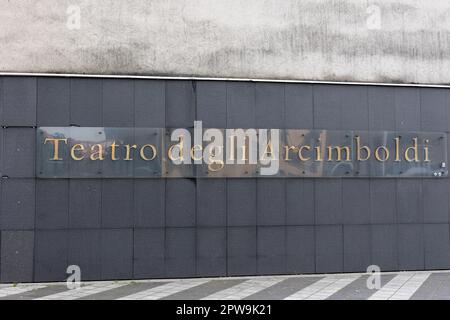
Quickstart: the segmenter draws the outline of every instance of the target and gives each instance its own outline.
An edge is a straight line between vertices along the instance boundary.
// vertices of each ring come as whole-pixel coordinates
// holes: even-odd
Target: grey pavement
[[[83,282],[80,288],[70,290],[65,283],[0,284],[0,300],[112,300],[116,299],[127,300],[154,300],[158,299],[173,300],[224,300],[228,299],[245,300],[295,300],[300,299],[319,300],[323,299],[334,300],[406,300],[411,299],[418,300],[441,299],[450,300],[450,271],[397,272],[380,274],[380,287],[376,289],[368,288],[367,283],[369,275],[364,273],[276,276],[213,278],[171,279],[124,281]]]

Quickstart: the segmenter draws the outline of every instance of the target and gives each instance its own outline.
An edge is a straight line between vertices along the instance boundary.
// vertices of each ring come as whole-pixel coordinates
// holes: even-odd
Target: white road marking
[[[328,276],[308,286],[283,299],[286,300],[322,300],[327,298],[336,292],[340,290],[346,286],[360,277],[362,275],[352,275],[338,276],[334,275],[332,276]]]
[[[414,273],[403,273],[405,274],[400,274],[396,276],[381,288],[368,298],[368,300],[387,300],[397,292],[407,281],[413,277]]]
[[[324,300],[345,287],[360,277],[361,276],[346,276],[342,278],[339,278],[333,283],[321,290],[308,297],[307,300]]]
[[[431,273],[417,273],[412,276],[401,288],[392,295],[389,299],[394,300],[406,300],[410,299],[413,294],[420,288],[423,283],[427,280]]]
[[[205,297],[201,300],[221,300],[242,299],[260,291],[267,288],[272,286],[286,279],[284,278],[279,277],[275,278],[255,279],[246,281],[231,287],[224,290],[219,291],[215,293]]]
[[[121,298],[118,300],[155,300],[163,298],[181,291],[200,285],[209,281],[209,279],[205,280],[201,279],[196,279],[192,280],[179,280],[146,290],[130,295]]]
[[[44,285],[20,285],[14,286],[10,285],[6,285],[6,286],[0,288],[0,297],[5,297],[11,295],[19,294],[45,287]]]
[[[94,294],[113,289],[123,286],[127,285],[127,283],[120,283],[104,282],[99,283],[95,283],[86,285],[79,288],[65,291],[58,293],[45,296],[35,299],[37,300],[73,300]]]

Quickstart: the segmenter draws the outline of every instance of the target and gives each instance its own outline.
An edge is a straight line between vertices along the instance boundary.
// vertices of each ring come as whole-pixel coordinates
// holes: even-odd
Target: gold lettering
[[[416,161],[414,162],[418,162],[419,161],[418,156],[418,147],[417,142],[418,138],[417,137],[412,139],[413,141],[413,146],[407,147],[404,153],[405,160],[409,162]],[[412,158],[409,157],[409,151],[413,150],[414,157]]]
[[[53,156],[54,157],[49,160],[59,161],[64,159],[59,157],[59,142],[62,141],[66,144],[67,144],[67,139],[65,138],[46,138],[44,141],[44,145],[49,141],[53,143],[54,151]]]
[[[400,140],[399,142],[400,138],[399,137],[395,137],[397,138],[394,138],[395,142],[395,159],[394,161],[398,162],[402,161],[400,160],[399,151],[400,147],[399,146]]]
[[[379,162],[383,162],[387,160],[388,160],[389,156],[389,150],[384,146],[380,146],[376,148],[375,152],[375,156],[376,160],[381,161]],[[383,150],[384,154],[384,155],[383,159],[380,155],[380,150]]]
[[[247,139],[245,137],[244,144],[244,145],[241,146],[242,152],[242,159],[240,160],[244,161],[248,161],[247,154],[247,147],[246,147],[245,143]]]
[[[147,145],[143,145],[140,150],[140,156],[143,160],[147,161],[151,161],[151,160],[155,159],[157,151],[155,146],[151,144],[145,144]],[[151,148],[152,150],[152,156],[151,158],[147,158],[145,154],[145,149],[147,148]]]
[[[301,161],[307,161],[311,159],[311,157],[305,157],[303,156],[302,151],[305,149],[309,151],[312,148],[308,145],[305,145],[300,147],[298,152],[298,156]]]
[[[103,151],[103,146],[100,144],[95,144],[91,146],[91,152],[94,152],[90,155],[90,159],[93,160],[104,160]],[[98,150],[95,150],[96,149]]]
[[[180,136],[179,139],[179,143],[171,146],[168,151],[168,156],[170,160],[175,161],[179,161],[183,162],[184,161],[183,152],[184,144],[184,140],[183,136]],[[173,151],[177,146],[178,148],[179,153],[178,157],[175,157],[172,155]]]
[[[321,146],[317,146],[314,148],[316,151],[316,157],[315,161],[323,161],[321,154]]]
[[[116,143],[116,141],[112,141],[114,142],[111,145],[111,160],[116,161],[114,160],[118,160],[116,156],[116,149],[118,146]]]
[[[285,156],[284,160],[287,161],[291,161],[291,158],[290,160],[289,154],[290,150],[296,151],[295,150],[298,148],[295,146],[284,146],[285,152]]]
[[[71,156],[73,160],[78,161],[85,159],[83,155],[79,156],[76,156],[75,152],[78,151],[84,151],[85,149],[83,145],[81,144],[75,144],[71,149]]]
[[[336,149],[337,157],[336,161],[342,161],[342,150],[345,150],[346,152],[346,160],[344,161],[351,161],[350,158],[350,148],[347,146],[342,147],[336,146],[329,146],[327,147],[328,151],[328,157],[327,161],[332,161],[332,152],[333,148],[335,151]]]
[[[195,161],[199,161],[202,160],[202,156],[198,157],[195,157],[195,151],[197,150],[202,151],[202,146],[200,145],[194,145],[191,149],[190,156],[191,154],[191,159]]]
[[[132,158],[131,157],[130,152],[131,154],[131,149],[136,149],[137,147],[137,145],[131,145],[131,147],[129,144],[125,145],[126,151],[126,155],[124,159],[126,161],[130,161],[134,159]]]
[[[230,148],[229,146],[230,155],[228,160],[230,161],[234,161],[235,159],[235,149],[234,151],[235,147],[234,144],[235,138],[234,140],[235,136],[231,135],[229,136],[230,140]]]
[[[263,154],[262,155],[260,160],[275,160],[273,152],[273,147],[271,142],[270,140],[267,144]],[[270,157],[268,158],[265,157],[268,155],[270,155]]]
[[[222,170],[224,167],[224,162],[221,160],[215,160],[208,164],[208,170],[214,172]],[[219,165],[216,167],[214,167],[214,165]]]
[[[359,136],[355,136],[357,151],[357,161],[366,161],[369,159],[371,155],[371,151],[369,147],[367,146],[361,146],[360,138]],[[362,158],[361,155],[361,150],[364,150],[366,153],[366,157]]]
[[[428,140],[425,141],[424,152],[424,162],[430,162],[429,155],[429,149],[428,145],[425,144],[428,143]]]

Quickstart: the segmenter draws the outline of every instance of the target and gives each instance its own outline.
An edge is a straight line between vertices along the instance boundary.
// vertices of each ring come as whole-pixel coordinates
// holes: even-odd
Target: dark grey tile
[[[369,130],[395,130],[395,88],[391,87],[379,86],[368,86],[368,97],[369,119]]]
[[[315,220],[314,205],[314,180],[310,179],[286,179],[286,225],[313,225]]]
[[[165,180],[161,179],[136,179],[134,182],[134,226],[139,228],[146,227],[163,227],[165,224]]]
[[[102,126],[102,79],[78,78],[72,78],[70,86],[71,87],[70,108],[70,123],[81,126]]]
[[[34,231],[2,231],[1,234],[1,282],[33,282],[33,267]]]
[[[195,200],[196,188],[196,184],[194,179],[168,179],[166,182],[166,199],[165,203],[166,213],[166,225],[170,227],[191,227],[195,226],[196,212]]]
[[[342,179],[318,179],[314,181],[315,187],[315,222],[318,224],[341,224],[343,221],[342,192]]]
[[[68,233],[64,230],[44,230],[40,231],[36,231],[34,262],[34,281],[64,281],[68,276],[66,272],[68,265]]]
[[[195,118],[195,100],[194,83],[191,81],[168,80],[166,83],[166,95],[165,99],[166,105],[166,127],[171,128],[188,128],[193,127],[194,123],[193,122]]]
[[[315,235],[314,226],[286,226],[286,272],[295,274],[308,273],[315,273]]]
[[[123,228],[132,227],[134,222],[133,215],[133,180],[108,179],[102,181],[102,227],[109,228]]]
[[[165,271],[165,232],[164,228],[151,228],[147,229],[134,229],[134,279],[155,278],[164,277]]]
[[[411,87],[409,88],[399,87],[395,87],[395,110],[396,130],[403,131],[409,131],[420,130],[420,89]]]
[[[422,185],[423,199],[423,206],[424,210],[423,214],[425,223],[444,223],[449,222],[449,183],[448,179],[423,179]]]
[[[33,178],[35,175],[35,129],[31,128],[8,128],[3,131],[4,137],[4,144],[3,169],[2,174],[11,177],[26,177]]]
[[[135,108],[134,121],[136,127],[144,127],[165,128],[165,81],[161,80],[134,80],[134,100]]]
[[[102,278],[101,271],[102,266],[101,253],[101,241],[102,231],[98,229],[97,230],[93,229],[88,230],[69,230],[68,251],[68,265],[76,265],[80,267],[82,281],[97,280]]]
[[[397,179],[397,219],[398,223],[422,223],[424,219],[423,213],[422,184],[422,180],[416,179]]]
[[[102,190],[102,184],[101,180],[87,179],[70,179],[69,184],[69,228],[101,228],[101,208],[102,198],[101,194]]]
[[[66,179],[53,180],[45,179],[38,179],[36,182],[36,228],[41,229],[64,229],[68,227],[69,190],[69,181]]]
[[[342,179],[343,207],[343,219],[345,224],[366,224],[370,223],[370,208],[369,204],[370,200],[370,185],[368,179]]]
[[[256,187],[256,179],[227,179],[227,214],[228,218],[227,222],[229,226],[251,226],[256,224],[256,212],[257,208]]]
[[[210,227],[206,228],[197,228],[197,264],[196,275],[201,277],[210,276],[226,276],[227,239],[226,228],[220,227]]]
[[[257,273],[257,256],[256,227],[229,227],[227,230],[227,270],[229,276],[236,275],[253,275]]]
[[[326,273],[343,272],[343,232],[341,224],[334,226],[316,226],[315,232],[316,272],[319,273]]]
[[[313,128],[313,85],[307,84],[285,84],[285,119],[284,128],[301,129],[309,129]]]
[[[255,90],[255,86],[253,83],[237,82],[227,82],[227,128],[255,128],[256,124]]]
[[[286,225],[286,192],[285,179],[277,179],[274,178],[270,179],[257,179],[257,225]]]
[[[448,223],[444,223],[440,224],[424,224],[424,237],[425,265],[425,269],[429,270],[432,269],[450,269],[450,233],[449,235],[450,228]]]
[[[370,225],[344,225],[344,272],[365,272],[370,264],[371,266],[371,230]]]
[[[342,115],[341,117],[342,121],[342,129],[355,130],[368,130],[369,126],[368,96],[368,86],[354,86],[341,86],[340,88]]]
[[[268,227],[257,227],[257,275],[272,274],[282,274],[286,273],[286,226],[279,226],[275,227],[272,226]]]
[[[387,223],[396,223],[396,210],[397,206],[396,199],[396,180],[392,179],[370,179],[370,206],[371,222],[380,224]]]
[[[3,77],[3,98],[1,122],[2,125],[11,126],[36,126],[36,106],[37,82],[35,77]]]
[[[1,198],[2,203],[1,206],[0,229],[5,230],[23,230],[28,229],[30,230],[34,228],[35,216],[35,180],[31,179],[13,179],[2,179]]]
[[[374,265],[378,265],[381,269],[381,271],[389,271],[398,270],[398,241],[397,226],[393,224],[388,224],[384,225],[371,225],[371,246],[372,244],[371,255],[372,255],[371,260]]]
[[[37,79],[37,126],[66,126],[70,125],[70,79],[66,78],[41,77]]]
[[[227,83],[223,81],[197,81],[197,112],[196,119],[202,121],[204,128],[226,128],[226,123],[227,117],[226,113],[227,109],[226,105],[227,97]]]
[[[130,79],[103,79],[102,100],[103,98],[102,109],[103,125],[107,127],[130,127],[134,125],[134,82]]]
[[[341,93],[342,87],[338,85],[313,85],[314,124],[314,128],[317,129],[337,130],[342,129],[342,108],[341,103],[342,95]]]
[[[424,226],[421,224],[398,224],[398,241],[399,249],[398,253],[399,259],[399,269],[404,270],[423,270],[425,266],[424,263],[425,262],[424,255],[424,231],[423,233]]]
[[[227,181],[224,179],[198,179],[197,182],[197,226],[226,226],[227,194]]]
[[[196,232],[195,228],[166,228],[166,249],[165,251],[166,277],[172,278],[179,277],[192,277],[196,275],[196,245],[195,240],[196,236]]]
[[[284,127],[284,85],[280,83],[261,83],[255,83],[255,96],[256,118],[256,128],[276,128],[280,129]]]
[[[103,280],[112,279],[128,279],[132,278],[133,270],[133,229],[110,229],[101,231],[101,275]]]
[[[0,150],[4,151],[4,133],[5,129],[4,128],[0,126]],[[0,175],[3,176],[3,170],[4,156],[2,151],[0,154]],[[1,77],[0,79],[0,84],[1,82]],[[0,100],[0,105],[1,103],[1,98]],[[1,104],[0,106],[0,111],[1,109]]]
[[[438,88],[420,88],[420,108],[421,126],[421,130],[426,131],[447,131],[447,90]]]

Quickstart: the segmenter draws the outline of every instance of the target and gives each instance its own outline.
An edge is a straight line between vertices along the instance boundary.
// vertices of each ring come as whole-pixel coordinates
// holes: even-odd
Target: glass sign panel
[[[38,178],[123,178],[200,177],[204,178],[287,177],[442,177],[447,176],[447,133],[340,130],[269,129],[220,129],[195,127],[193,128],[124,128],[102,127],[41,127],[37,129],[37,151],[36,170]]]

